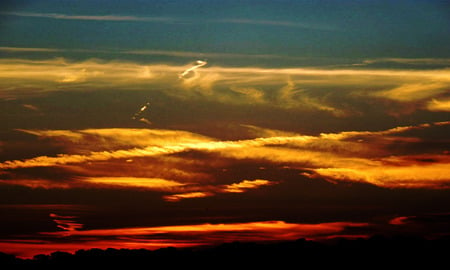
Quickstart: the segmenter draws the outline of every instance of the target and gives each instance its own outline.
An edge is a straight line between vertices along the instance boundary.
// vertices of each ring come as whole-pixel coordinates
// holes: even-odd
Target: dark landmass
[[[395,267],[424,267],[428,269],[433,269],[447,265],[450,257],[450,237],[431,240],[415,237],[398,236],[394,237],[375,236],[368,239],[337,239],[327,242],[319,242],[300,239],[296,241],[272,243],[254,243],[234,242],[212,247],[192,248],[183,248],[179,249],[171,247],[152,251],[144,249],[102,249],[79,250],[73,254],[65,252],[55,252],[49,255],[38,254],[32,259],[23,259],[4,253],[0,253],[0,269],[53,269],[74,268],[94,266],[104,269],[111,267],[115,269],[159,269],[163,267],[171,269],[175,267],[190,267],[214,269],[221,269],[231,267],[240,268],[244,266],[268,266],[272,265],[287,266],[282,268],[307,268],[321,266],[342,266],[362,268],[385,267],[391,269]]]

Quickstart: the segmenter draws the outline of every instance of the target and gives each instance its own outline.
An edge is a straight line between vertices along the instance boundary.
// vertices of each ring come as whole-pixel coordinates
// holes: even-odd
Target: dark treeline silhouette
[[[368,239],[337,239],[327,242],[319,242],[302,239],[294,241],[271,243],[252,243],[234,242],[212,247],[192,248],[164,248],[152,251],[144,249],[115,249],[109,248],[105,250],[97,249],[79,250],[73,254],[65,252],[55,252],[48,255],[38,254],[32,259],[22,259],[0,252],[0,269],[59,269],[98,266],[104,269],[111,267],[115,269],[158,269],[163,266],[170,269],[174,267],[190,267],[214,269],[223,269],[223,267],[261,266],[278,265],[289,265],[295,268],[304,268],[308,265],[323,266],[353,266],[364,268],[397,266],[403,268],[408,267],[424,267],[430,269],[443,263],[448,266],[448,259],[450,259],[450,237],[443,237],[439,239],[427,240],[422,238],[401,236],[391,237],[375,236]]]

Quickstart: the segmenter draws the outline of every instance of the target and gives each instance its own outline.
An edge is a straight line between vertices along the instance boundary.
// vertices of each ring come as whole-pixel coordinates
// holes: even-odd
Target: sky
[[[450,26],[449,2],[444,1],[303,1],[223,1],[179,0],[169,1],[119,0],[62,1],[50,0],[22,1],[2,1],[0,8],[0,251],[27,258],[52,252],[94,248],[132,248],[191,247],[237,241],[281,241],[302,238],[318,240],[404,234],[435,238],[449,235],[450,209]]]

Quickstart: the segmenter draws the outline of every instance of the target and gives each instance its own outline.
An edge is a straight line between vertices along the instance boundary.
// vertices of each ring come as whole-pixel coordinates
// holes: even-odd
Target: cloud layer
[[[446,128],[450,122],[437,122],[410,126],[402,126],[380,131],[350,131],[335,133],[323,133],[316,136],[290,133],[249,126],[249,135],[255,132],[269,136],[240,140],[219,140],[184,131],[168,130],[134,129],[43,130],[22,130],[24,132],[49,139],[51,143],[63,144],[67,152],[54,156],[41,156],[20,160],[8,160],[0,163],[2,178],[1,183],[46,188],[127,188],[144,189],[162,194],[164,200],[175,202],[185,199],[206,197],[226,193],[243,193],[256,189],[266,189],[269,193],[272,185],[277,184],[283,179],[283,174],[267,180],[256,177],[252,179],[224,178],[220,172],[226,172],[229,167],[245,162],[250,162],[260,166],[293,167],[301,175],[313,179],[326,180],[338,183],[342,181],[364,183],[387,188],[418,188],[441,189],[450,187],[450,158],[445,148],[440,150],[432,149],[428,152],[421,149],[425,141],[422,137],[407,135],[413,132],[426,132],[431,129],[435,131]],[[42,177],[33,172],[33,168],[61,169],[66,171],[66,179],[53,179]],[[436,141],[432,143],[439,148],[439,144],[445,145],[446,141]]]
[[[7,245],[9,251],[21,257],[31,257],[39,253],[50,253],[56,250],[70,252],[74,252],[87,246],[91,248],[126,248],[137,249],[141,248],[154,249],[171,246],[176,247],[184,247],[219,244],[224,242],[241,241],[267,241],[294,240],[299,238],[316,239],[344,236],[351,234],[359,235],[352,232],[352,228],[361,228],[368,227],[368,223],[335,222],[312,224],[305,224],[289,223],[282,221],[261,221],[257,222],[218,224],[199,224],[153,227],[127,228],[81,230],[50,232],[41,232],[41,240],[24,239],[16,241],[0,241],[0,250],[4,250]]]
[[[170,96],[184,99],[197,98],[228,104],[248,105],[252,104],[288,110],[309,111],[321,111],[339,117],[345,117],[362,114],[361,104],[378,103],[378,111],[389,111],[390,104],[382,101],[389,101],[409,107],[409,112],[417,110],[446,111],[444,101],[448,99],[450,76],[448,69],[413,69],[409,69],[315,68],[271,68],[249,67],[226,67],[214,66],[204,67],[188,78],[177,80],[178,75],[192,67],[191,63],[185,66],[154,64],[147,65],[131,62],[102,61],[93,59],[80,62],[74,62],[62,59],[50,60],[30,60],[4,59],[0,60],[1,81],[0,86],[0,96],[7,97],[22,95],[31,95],[51,91],[88,89],[99,90],[115,87],[130,90],[140,90],[157,89]],[[400,106],[397,113],[405,113],[404,109]]]

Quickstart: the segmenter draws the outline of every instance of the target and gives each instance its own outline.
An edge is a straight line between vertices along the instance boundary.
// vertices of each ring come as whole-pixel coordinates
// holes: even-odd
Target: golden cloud
[[[172,202],[177,202],[183,199],[198,198],[208,197],[213,195],[215,193],[210,192],[196,191],[197,192],[192,192],[180,193],[168,195],[163,196],[164,200]]]
[[[177,77],[187,66],[151,64],[147,65],[132,62],[106,61],[95,59],[73,62],[61,58],[49,60],[0,59],[0,94],[12,95],[50,91],[67,90],[77,90],[88,87],[94,90],[121,88],[129,90],[148,90],[153,88],[162,90],[168,95],[180,98],[201,97],[223,103],[246,104],[258,104],[286,109],[290,109],[328,112],[338,117],[348,116],[351,112],[351,108],[345,108],[334,100],[334,96],[345,97],[350,101],[357,96],[363,96],[367,99],[380,97],[401,102],[412,102],[435,97],[448,91],[450,84],[450,73],[449,69],[425,70],[378,69],[277,68],[206,66],[189,78],[181,80]],[[33,90],[23,90],[24,85]],[[320,88],[320,94],[315,91]],[[21,91],[15,91],[20,87]]]
[[[156,178],[149,178],[127,177],[92,177],[81,180],[89,184],[93,184],[101,186],[124,187],[134,187],[150,189],[155,190],[164,190],[169,191],[185,185],[184,183],[181,183],[171,180]]]
[[[223,191],[223,192],[240,193],[244,192],[249,189],[255,189],[264,186],[275,184],[276,183],[267,180],[261,179],[258,179],[254,180],[244,180],[240,182],[227,185],[224,186]]]
[[[150,146],[137,147],[108,151],[93,151],[86,154],[62,154],[55,156],[39,156],[31,159],[7,161],[0,163],[0,170],[11,170],[22,168],[59,166],[63,165],[72,166],[78,164],[82,167],[91,162],[106,162],[114,167],[113,160],[123,160],[123,166],[133,167],[133,158],[152,158],[162,161],[168,158],[176,158],[180,173],[176,178],[177,183],[199,184],[201,181],[195,179],[196,171],[190,166],[182,166],[193,162],[174,154],[186,152],[201,152],[214,156],[211,160],[219,162],[223,157],[238,160],[259,160],[280,165],[293,165],[298,169],[314,172],[316,176],[337,180],[363,182],[383,187],[416,188],[449,188],[449,157],[445,154],[425,153],[414,156],[406,155],[400,151],[396,154],[392,152],[390,145],[400,142],[407,148],[421,142],[419,138],[397,136],[402,133],[413,130],[442,127],[449,124],[450,122],[437,122],[410,126],[403,126],[381,131],[350,131],[338,133],[321,134],[317,136],[295,135],[266,131],[266,134],[277,134],[281,136],[264,137],[242,140],[219,141],[188,133],[157,130],[135,130],[135,134],[142,134],[140,138],[157,137],[156,143],[151,140],[146,141]],[[92,178],[91,182],[107,184],[126,185],[151,185],[152,181],[139,182],[139,178],[162,178],[158,176],[140,175],[133,175],[132,169],[125,169],[121,172],[120,166],[108,173],[107,166],[97,171],[90,165],[94,170],[87,176]],[[165,199],[174,200],[191,196],[208,196],[218,191],[218,187],[208,187],[202,184],[196,187],[192,185],[187,189],[176,191],[180,196],[170,195]],[[112,138],[117,133],[116,140],[126,144],[134,141],[132,134],[124,135],[128,129],[109,129],[105,130],[92,130],[87,133],[106,138]],[[254,187],[268,183],[255,180],[222,186],[223,190],[243,191],[245,185]],[[3,183],[15,183],[30,186],[48,186],[48,181],[13,179],[3,181]],[[214,174],[201,172],[201,179],[214,179]],[[49,132],[32,131],[37,135],[48,136]],[[71,139],[79,139],[72,131],[67,134]],[[214,166],[211,164],[201,162],[203,167]],[[68,185],[67,181],[55,185]],[[173,138],[178,135],[179,142]],[[56,134],[65,134],[59,130]],[[81,169],[85,172],[91,169]],[[258,132],[264,132],[263,128]]]
[[[450,112],[450,99],[443,99],[441,100],[433,99],[426,104],[426,108],[431,111],[445,111]]]
[[[405,84],[395,88],[375,93],[374,96],[376,96],[394,100],[402,102],[409,102],[424,99],[438,95],[442,93],[448,92],[449,83],[437,82],[429,82],[425,83],[415,83]]]

